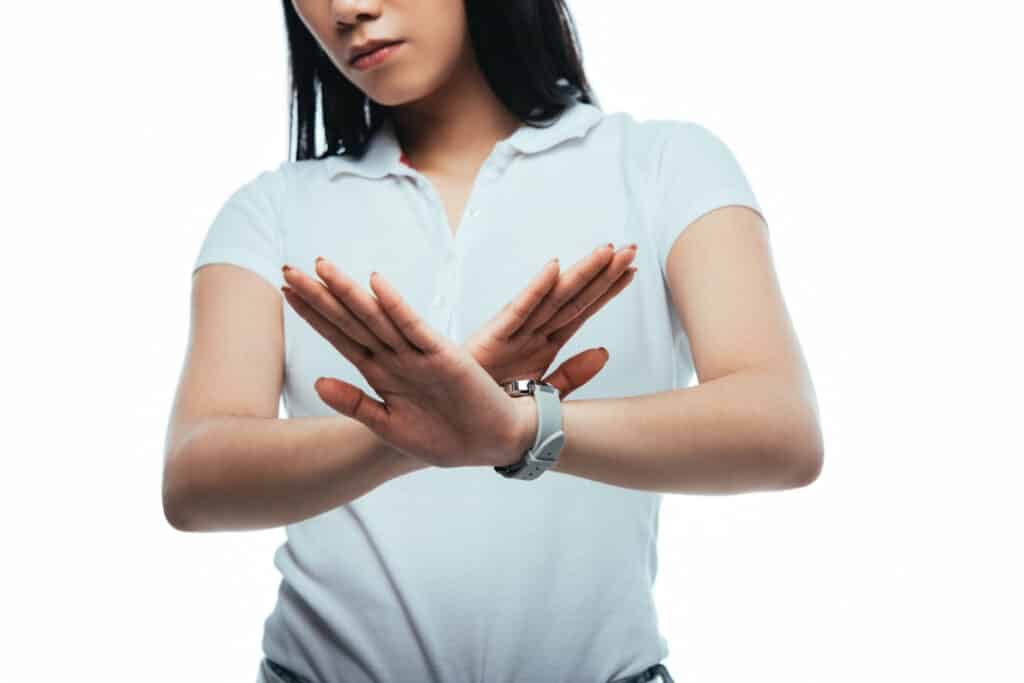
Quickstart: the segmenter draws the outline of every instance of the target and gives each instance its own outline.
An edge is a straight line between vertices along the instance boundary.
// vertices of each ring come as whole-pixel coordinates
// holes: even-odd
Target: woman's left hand
[[[285,294],[292,307],[358,369],[384,402],[376,400],[354,385],[335,378],[320,378],[315,387],[322,400],[337,411],[364,424],[394,448],[410,456],[439,467],[507,465],[518,460],[533,438],[526,438],[536,432],[536,408],[534,402],[520,400],[507,394],[467,351],[433,330],[379,273],[370,277],[370,286],[377,298],[373,299],[324,259],[317,268],[330,274],[331,290],[302,276],[285,273],[293,292]]]
[[[467,339],[463,345],[482,367],[500,384],[516,379],[535,379],[556,385],[560,391],[559,400],[564,400],[572,391],[586,383],[603,368],[607,355],[598,348],[588,349],[567,360],[548,376],[543,377],[557,355],[583,324],[630,283],[634,269],[628,269],[636,253],[634,244],[614,252],[610,245],[599,247],[564,273],[549,264],[511,301],[495,316]]]

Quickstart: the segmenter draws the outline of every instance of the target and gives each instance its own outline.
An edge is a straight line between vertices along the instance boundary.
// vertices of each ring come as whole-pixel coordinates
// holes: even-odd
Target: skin
[[[321,0],[292,0],[297,13],[342,75],[374,101],[395,108],[395,129],[407,159],[427,175],[435,174],[472,179],[497,142],[511,135],[521,125],[518,119],[502,105],[486,82],[472,52],[462,0],[340,0],[332,2]],[[347,64],[350,46],[371,39],[401,39],[406,42],[387,63],[363,72]]]
[[[566,440],[555,471],[625,488],[669,493],[726,494],[807,486],[817,478],[823,466],[823,440],[814,388],[776,275],[765,220],[746,206],[722,206],[689,224],[667,256],[665,284],[689,339],[699,385],[630,397],[566,401],[562,405]],[[434,464],[389,446],[382,428],[367,427],[372,420],[338,420],[331,416],[277,420],[284,348],[279,297],[259,276],[230,264],[211,264],[194,275],[192,334],[167,434],[163,495],[165,515],[174,528],[191,531],[268,528],[300,521],[356,499],[390,479]],[[349,40],[403,37],[407,59],[351,77],[378,100],[401,105],[402,139],[408,157],[436,184],[446,205],[458,207],[458,187],[510,128],[487,90],[464,87],[480,80],[461,61],[465,43],[449,40],[449,28],[461,38],[462,4],[445,0],[406,0],[390,2],[297,2],[297,8],[344,73]],[[572,274],[604,261],[603,274],[626,267],[608,250],[590,256],[565,274],[551,266],[500,312],[478,346],[499,357],[505,348],[530,371],[538,359],[504,340],[515,339],[522,308],[533,311],[537,297],[582,318]],[[284,277],[300,296],[288,295],[290,304],[316,328],[332,304],[359,308],[360,293],[397,311],[398,325],[403,319],[384,283],[372,295],[346,285],[344,276],[321,263],[315,270],[326,285],[296,269]],[[457,388],[452,393],[479,394],[503,411],[504,405],[464,357],[444,350],[451,362],[432,379]],[[316,387],[322,399],[347,416],[375,409],[360,394],[333,380],[321,380]],[[393,334],[366,336],[359,327],[324,318],[324,337],[383,345]],[[584,351],[582,367],[550,381],[561,389],[584,382],[607,360],[603,351]],[[413,421],[409,429],[448,428],[449,445],[468,438],[455,420],[432,427]],[[441,111],[470,111],[455,134]],[[372,377],[399,392],[404,388],[385,369]],[[526,419],[519,435],[531,440],[537,427]],[[407,360],[382,354],[387,366],[400,369]],[[508,370],[491,358],[492,381]],[[248,348],[244,362],[230,349]],[[442,74],[466,74],[450,84]],[[415,397],[407,399],[410,415],[417,405]],[[498,456],[485,448],[479,459]],[[360,342],[359,354],[371,354]],[[335,34],[335,20],[345,29]]]
[[[563,427],[567,439],[555,470],[633,489],[710,494],[805,486],[816,479],[823,465],[822,435],[813,385],[777,280],[764,218],[745,206],[722,206],[694,221],[674,244],[666,260],[666,282],[676,312],[688,333],[699,385],[643,396],[563,402]],[[343,74],[376,101],[396,107],[396,131],[409,160],[438,186],[445,203],[457,203],[459,192],[449,190],[471,180],[495,144],[516,127],[486,85],[468,50],[462,0],[379,0],[327,2],[296,0],[296,8]],[[373,423],[381,408],[353,387],[327,379],[317,386],[322,398],[341,412],[357,419],[388,441],[388,427]],[[435,381],[474,387],[459,399],[493,401],[493,408],[505,415],[499,396],[476,376],[467,381],[466,357],[443,347],[451,362],[435,366]],[[391,61],[365,73],[352,69],[345,62],[349,44],[371,38],[407,40]],[[537,432],[534,401],[522,401],[518,427],[510,416],[499,425],[510,429],[505,454],[486,453],[478,459],[516,460]],[[375,294],[396,324],[417,326],[394,290],[370,281]],[[412,470],[430,461],[431,453],[423,453],[424,459],[408,458]],[[349,294],[331,287],[342,303]],[[433,427],[457,431],[457,425]],[[390,360],[392,373],[401,366]],[[318,267],[321,278],[330,274]]]
[[[558,352],[584,322],[631,281],[636,244],[615,252],[603,246],[562,275],[556,263],[547,265],[521,293],[459,348],[428,329],[393,288],[381,287],[382,278],[371,279],[371,294],[324,260],[314,267],[323,285],[294,266],[285,270],[286,296],[292,307],[356,366],[385,402],[376,401],[353,385],[329,378],[316,384],[321,399],[341,413],[363,422],[397,449],[421,463],[446,466],[514,463],[532,442],[537,420],[535,402],[512,399],[495,384],[516,378],[542,379],[558,387],[562,399],[597,374],[608,359],[606,350],[590,349],[568,360],[547,377],[543,376]],[[502,105],[486,82],[472,52],[462,0],[369,0],[365,2],[292,0],[300,18],[343,76],[376,102],[395,107],[395,130],[407,160],[432,181],[448,211],[450,225],[457,225],[467,194],[482,164],[499,140],[509,137],[522,123]],[[406,41],[388,62],[366,71],[349,65],[350,46],[372,39]]]

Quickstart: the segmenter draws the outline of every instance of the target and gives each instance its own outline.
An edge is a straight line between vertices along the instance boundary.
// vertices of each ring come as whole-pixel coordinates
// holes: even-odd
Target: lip
[[[400,44],[405,41],[399,39],[383,40],[375,39],[353,47],[350,51],[349,64],[352,65],[361,57],[380,48],[387,46],[392,46]]]

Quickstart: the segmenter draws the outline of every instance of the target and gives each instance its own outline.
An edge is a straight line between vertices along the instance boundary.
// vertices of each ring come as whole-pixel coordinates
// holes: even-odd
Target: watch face
[[[560,393],[557,387],[549,383],[544,382],[531,379],[518,379],[507,382],[502,385],[506,392],[513,396],[533,395],[537,390],[545,391],[560,397]]]
[[[532,393],[530,384],[532,380],[517,379],[506,383],[503,385],[507,393],[513,396],[520,396],[530,394]]]

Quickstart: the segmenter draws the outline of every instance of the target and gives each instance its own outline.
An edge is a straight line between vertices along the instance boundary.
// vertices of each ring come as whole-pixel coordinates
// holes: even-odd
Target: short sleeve
[[[204,265],[215,263],[231,263],[247,269],[259,275],[279,292],[284,282],[281,268],[284,263],[282,237],[278,218],[283,192],[282,166],[274,170],[265,170],[233,192],[219,209],[202,242],[192,268],[193,273]]]
[[[691,223],[714,209],[729,205],[747,206],[763,214],[747,178],[729,147],[705,126],[689,121],[666,121],[665,134],[661,137],[654,182],[655,192],[653,213],[654,219],[654,235],[659,251],[658,256],[663,276],[667,278],[667,257],[675,241]]]

